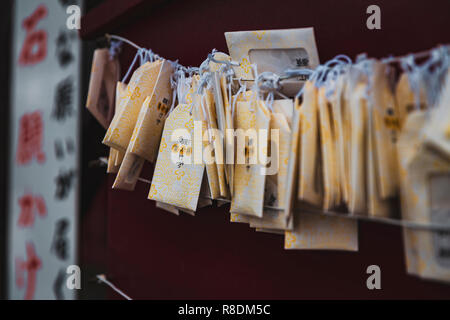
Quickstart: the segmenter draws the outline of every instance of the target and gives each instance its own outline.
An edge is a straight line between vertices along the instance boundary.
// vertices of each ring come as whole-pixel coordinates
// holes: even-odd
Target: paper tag
[[[180,104],[171,112],[165,123],[158,156],[152,180],[152,184],[149,193],[148,198],[169,204],[192,211],[196,211],[204,170],[205,168],[203,164],[194,164],[192,160],[192,156],[194,121],[193,115],[191,114],[192,106],[185,104]]]
[[[109,125],[114,115],[114,99],[116,87],[120,71],[120,67],[117,58],[111,60],[109,54],[109,50],[105,48],[106,49],[98,49],[94,51],[87,99],[86,106],[99,123],[106,129]]]
[[[349,188],[348,178],[349,174],[347,169],[349,161],[348,157],[349,153],[347,146],[348,146],[347,140],[349,140],[347,131],[349,126],[347,116],[348,103],[346,103],[344,92],[345,92],[346,78],[345,76],[341,76],[337,79],[335,92],[332,97],[333,108],[331,110],[335,132],[336,140],[336,158],[338,171],[337,175],[339,180],[339,185],[341,197],[344,203],[348,203],[348,186]]]
[[[450,178],[450,170],[449,172],[440,174],[432,174],[429,179],[431,200],[430,198],[431,214],[431,222],[434,224],[449,224],[450,220],[450,200],[449,196]],[[434,254],[436,258],[436,261],[441,267],[450,269],[450,231],[436,231],[433,235],[433,240]]]
[[[160,202],[156,201],[156,207],[174,214],[177,215],[179,215],[179,210],[174,206],[170,205]]]
[[[284,200],[284,209],[283,213],[288,228],[292,230],[293,222],[293,209],[296,197],[298,184],[299,158],[301,139],[301,122],[302,118],[301,109],[298,99],[295,99],[294,106],[294,115],[293,119],[292,132],[289,145],[288,161],[286,177],[286,188]]]
[[[152,163],[156,162],[156,157],[158,153],[159,144],[165,119],[172,103],[172,91],[170,83],[170,78],[173,72],[172,64],[168,60],[163,60],[161,65],[159,74],[151,94],[145,101],[140,111],[133,134],[130,140],[128,151],[137,155]]]
[[[350,135],[351,139],[350,160],[349,195],[348,209],[352,213],[356,213],[359,215],[366,215],[366,182],[365,178],[366,174],[366,143],[365,136],[367,120],[367,103],[365,98],[366,84],[362,83],[356,85],[351,98],[349,107],[350,115]]]
[[[287,121],[289,129],[293,128],[292,127],[292,122],[294,111],[293,99],[283,99],[281,100],[274,100],[273,105],[273,112],[283,114],[286,121]]]
[[[323,184],[324,188],[323,207],[324,210],[329,210],[338,204],[340,196],[338,184],[337,171],[335,140],[335,133],[332,126],[331,106],[325,95],[325,86],[319,89],[318,96],[319,124],[320,141],[323,165],[322,164],[323,172]]]
[[[127,152],[124,157],[114,183],[112,187],[115,189],[127,190],[130,191],[134,190],[134,189],[146,160],[138,156],[129,152]]]
[[[374,135],[374,128],[372,110],[369,108],[367,115],[367,125],[365,137],[366,153],[366,191],[367,195],[366,198],[368,215],[371,216],[386,218],[392,216],[393,204],[392,199],[382,199],[380,195],[379,186],[377,180],[375,168]]]
[[[236,151],[237,153],[237,162],[235,165],[235,182],[234,180],[235,193],[232,199],[230,211],[232,213],[245,214],[253,216],[262,217],[263,212],[264,189],[266,176],[262,173],[261,169],[265,166],[258,161],[258,148],[264,145],[264,141],[260,140],[261,134],[258,138],[258,130],[263,129],[269,131],[270,119],[269,114],[262,101],[258,100],[252,109],[251,102],[245,101],[238,101],[236,108],[236,128],[245,131],[249,129],[253,130],[248,137],[245,142],[238,138]],[[241,164],[243,159],[239,159],[243,152],[241,150],[244,145],[245,151],[245,164]],[[265,145],[268,145],[266,140]]]
[[[439,224],[448,223],[449,214],[448,209],[448,192],[450,165],[450,161],[444,157],[436,149],[428,148],[422,133],[431,122],[432,115],[419,111],[414,111],[408,116],[398,141],[398,153],[400,161],[400,170],[402,215],[403,219],[420,223],[434,223]],[[404,229],[405,251],[408,272],[426,278],[450,281],[450,272],[448,255],[449,251],[449,233],[429,230]]]
[[[226,127],[226,121],[220,82],[220,76],[218,72],[213,73],[213,90],[214,104],[215,108],[213,113],[210,108],[210,114],[212,122],[216,121],[216,129],[220,130],[214,136],[214,146],[216,161],[217,168],[219,180],[220,194],[222,198],[229,198],[229,192],[227,180],[227,174],[225,168],[226,155],[225,152],[224,135]],[[209,106],[211,107],[211,101],[207,101],[209,102]]]
[[[258,67],[258,72],[271,71],[279,75],[283,75],[286,69],[296,69],[307,68],[314,69],[319,65],[319,61],[313,28],[301,28],[297,29],[271,30],[249,31],[226,32],[225,36],[228,48],[232,59],[240,63],[240,67],[233,67],[237,77],[246,80],[254,80],[251,65],[255,63]],[[291,79],[283,82],[282,92],[289,96],[294,96],[299,90],[305,79]]]
[[[291,131],[284,115],[279,113],[272,113],[270,126],[271,130],[278,130],[278,145],[271,141],[271,161],[270,165],[273,169],[277,168],[277,175],[269,175],[266,177],[265,206],[280,208],[281,210],[277,210],[264,208],[263,217],[262,219],[254,218],[251,221],[251,226],[254,227],[284,230],[288,229],[287,222],[284,213],[286,198],[288,162],[290,150],[290,145]]]
[[[225,158],[226,162],[225,167],[225,171],[230,192],[230,196],[233,196],[234,170],[234,137],[233,133],[234,129],[233,121],[231,113],[231,107],[229,99],[230,92],[227,87],[225,76],[222,76],[220,80],[221,94],[222,92],[225,121],[224,142]]]
[[[431,147],[439,151],[443,157],[450,159],[450,107],[449,109],[450,101],[450,70],[449,68],[446,80],[443,87],[438,104],[434,108],[431,119],[425,130],[425,143]]]
[[[206,96],[210,93],[206,89],[202,95],[196,94],[193,95],[194,104],[198,105],[198,108],[194,108],[194,121],[202,121],[202,127],[207,129],[203,131],[202,138],[202,144],[203,148],[202,159],[205,165],[207,174],[207,180],[209,188],[209,192],[212,199],[218,199],[220,196],[219,179],[218,177],[217,166],[215,162],[214,145],[210,138],[209,134],[208,129],[212,128],[208,114],[208,107],[206,101]]]
[[[300,141],[299,178],[298,199],[319,207],[322,207],[323,195],[323,183],[321,163],[321,151],[319,145],[318,109],[317,106],[317,90],[315,86],[312,82],[308,81],[305,84],[305,88],[303,96],[303,102],[300,110],[301,114]]]
[[[302,210],[301,212],[296,212],[294,219],[294,227],[293,231],[285,231],[285,249],[308,249],[335,250],[358,251],[358,227],[357,222],[344,217],[337,217],[325,216],[315,213],[311,213]]]
[[[163,61],[158,61],[151,63],[148,62],[138,68],[133,74],[127,88],[127,92],[126,96],[118,113],[116,113],[106,133],[103,143],[120,151],[125,152],[129,143],[140,111],[143,103],[146,98],[151,95]]]
[[[420,86],[420,92],[418,98],[412,90],[407,73],[403,73],[400,78],[397,84],[395,97],[398,108],[398,116],[399,120],[400,128],[402,128],[407,117],[409,113],[417,109],[421,110],[425,110],[427,107],[426,100],[426,96],[424,91],[424,87]],[[417,102],[420,105],[416,106]],[[418,101],[415,100],[418,99]]]
[[[108,159],[107,173],[117,173],[119,169],[123,159],[124,155],[124,153],[112,148],[110,148],[110,153]],[[115,109],[115,113],[117,113],[120,108],[120,104],[126,93],[126,84],[121,82],[117,82],[116,89]]]
[[[375,134],[375,154],[377,175],[377,179],[379,186],[380,194],[382,198],[388,198],[398,195],[399,186],[397,172],[397,158],[396,147],[397,135],[400,127],[399,122],[397,109],[394,98],[389,88],[386,77],[386,66],[381,63],[374,63],[374,69],[373,82],[371,90],[371,99],[369,99],[370,106],[373,111]]]

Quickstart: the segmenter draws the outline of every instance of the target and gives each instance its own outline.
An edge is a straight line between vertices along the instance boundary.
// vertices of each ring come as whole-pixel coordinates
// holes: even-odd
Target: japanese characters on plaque
[[[71,265],[77,264],[77,223],[79,168],[78,162],[79,146],[79,125],[80,51],[80,41],[76,30],[69,30],[66,24],[68,16],[66,10],[68,5],[81,5],[82,1],[44,0],[37,1],[15,0],[13,19],[11,88],[10,151],[8,229],[8,291],[10,299],[75,299],[76,291],[70,290],[66,283],[69,275],[66,270]]]

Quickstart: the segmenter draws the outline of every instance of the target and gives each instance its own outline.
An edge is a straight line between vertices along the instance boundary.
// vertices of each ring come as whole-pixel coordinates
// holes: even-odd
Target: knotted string
[[[324,70],[324,66],[322,65],[318,65],[315,70],[311,71],[310,69],[309,77],[308,81],[315,82],[320,75],[323,70]],[[298,92],[295,97],[295,99],[299,99],[303,94],[305,86],[303,85],[301,89]],[[309,69],[303,69],[303,71],[307,71]]]
[[[338,76],[342,74],[346,70],[348,66],[352,64],[352,60],[348,56],[344,55],[339,55],[334,58],[328,63],[325,65],[329,66],[335,64],[328,72],[324,82],[326,90],[325,94],[328,99],[335,91],[336,89],[336,83]]]
[[[168,117],[173,110],[174,109],[177,97],[177,90],[178,75],[178,71],[176,67],[175,66],[175,70],[173,73],[170,78],[170,82],[172,91],[172,103],[168,113],[166,117]],[[177,62],[174,63],[177,64]]]
[[[118,56],[118,55],[121,51],[121,49],[123,42],[119,40],[119,41],[112,40],[110,43],[109,52],[109,56],[110,60],[112,60]]]
[[[141,58],[141,63],[146,50],[143,48],[139,48],[141,49],[138,49],[136,54],[127,72],[123,78],[122,81],[122,83],[126,83],[125,82],[128,78],[138,58]]]
[[[211,145],[212,142],[211,125],[211,120],[204,104],[204,99],[206,95],[207,94],[202,94],[200,97],[200,101],[202,110],[207,126],[208,137],[208,141]]]
[[[449,53],[446,47],[439,47],[432,51],[430,60],[424,65],[423,76],[424,84],[426,88],[428,106],[432,108],[436,106],[440,98],[440,96],[449,65]]]
[[[235,75],[234,71],[231,67],[231,66],[227,64],[223,64],[219,70],[219,73],[223,74],[227,83],[227,87],[228,103],[230,104],[230,108],[231,108],[232,100],[232,92],[231,87],[234,75]]]
[[[226,55],[225,53],[218,51],[215,49],[214,48],[210,54],[209,53],[207,59],[209,62],[213,62],[219,64],[223,64],[230,68],[233,66],[237,66],[236,67],[240,66],[240,63],[234,61],[230,61],[224,60],[225,61],[215,59],[214,56],[217,53],[221,53],[225,55]]]
[[[414,55],[409,55],[401,60],[400,63],[403,70],[407,74],[411,89],[413,91],[416,109],[420,109],[420,103],[421,87],[424,86],[426,90],[426,97],[429,108],[431,108],[436,105],[440,97],[441,87],[448,68],[449,68],[450,60],[448,47],[439,47],[432,50],[429,59],[421,65],[418,65],[415,61]]]
[[[240,83],[240,86],[235,96],[235,97],[232,102],[231,115],[232,113],[232,119],[234,119],[235,110],[237,101],[240,94],[244,94],[246,91],[246,85],[245,83],[243,84]]]
[[[409,84],[414,96],[414,105],[416,110],[420,109],[420,83],[422,82],[422,78],[421,69],[415,62],[414,56],[412,54],[400,60],[400,65],[403,70],[407,75]]]
[[[367,78],[367,84],[364,93],[364,97],[368,102],[369,109],[375,105],[371,102],[373,98],[371,95],[372,89],[374,85],[374,77],[373,77],[375,61],[368,59],[366,54],[362,54],[356,58],[358,62],[354,65],[354,74],[350,77],[350,83],[351,87],[354,87],[354,83],[359,80],[364,76],[368,77]]]
[[[250,66],[252,70],[254,73],[254,78],[255,80],[252,88],[254,93],[253,97],[251,98],[254,100],[258,99],[259,96],[260,98],[260,93],[258,81],[259,77],[257,65],[255,64],[251,64]],[[254,109],[254,103],[251,103],[250,106],[250,111],[252,112],[256,111]]]
[[[315,70],[306,69],[296,70],[287,70],[286,74],[291,75],[296,74],[300,75],[305,74],[310,75],[308,80],[314,83],[317,88],[323,85],[328,86],[330,81],[335,79],[342,71],[343,66],[351,65],[352,61],[348,56],[340,54],[342,55],[338,55],[323,65],[317,66]],[[299,99],[302,95],[304,91],[304,84],[296,95],[294,99]],[[330,94],[330,92],[327,93]]]

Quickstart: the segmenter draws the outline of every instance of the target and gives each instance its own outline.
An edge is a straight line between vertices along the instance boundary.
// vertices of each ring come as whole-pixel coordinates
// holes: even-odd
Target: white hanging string
[[[123,37],[115,35],[105,34],[105,36],[108,40],[110,39],[114,39],[119,40],[128,44],[139,50],[139,49],[143,49],[142,48],[133,42]]]
[[[421,67],[416,65],[415,59],[413,55],[406,56],[401,62],[401,66],[403,70],[408,77],[409,84],[414,95],[414,104],[416,110],[420,109],[420,92],[421,88],[422,76],[420,71]]]
[[[339,55],[334,58],[328,63],[326,65],[331,68],[329,69],[324,81],[324,85],[326,89],[326,95],[328,98],[335,92],[336,86],[336,81],[339,75],[343,73],[348,68],[345,68],[352,64],[352,60],[348,56],[344,55]]]
[[[170,114],[173,110],[175,106],[177,98],[177,94],[178,90],[177,89],[180,76],[180,74],[184,72],[182,68],[184,68],[177,61],[173,62],[172,63],[175,71],[173,73],[170,78],[170,82],[172,91],[172,103],[168,113],[167,112],[166,119]]]
[[[111,60],[118,56],[121,50],[121,47],[123,43],[121,40],[116,40],[118,41],[110,41],[109,55],[110,59]]]
[[[132,70],[138,58],[140,58],[142,65],[143,56],[145,49],[140,48],[137,52],[132,62],[129,67],[127,72],[123,78],[121,82],[124,83],[128,78],[131,73]]]
[[[123,297],[127,300],[134,300],[131,298],[126,294],[118,288],[112,283],[108,280],[104,274],[100,274],[95,277],[97,278],[99,282],[105,283],[107,285],[117,293]]]
[[[435,231],[450,231],[450,224],[423,223],[410,221],[399,219],[356,215],[343,212],[331,211],[332,210],[326,211],[319,209],[310,208],[311,211],[320,215],[329,216],[340,217],[353,220],[359,220],[369,222],[373,222],[386,224],[400,227],[404,227],[412,229]],[[97,160],[91,162],[92,166],[96,165],[101,166],[107,166],[107,159],[102,157]],[[231,201],[227,199],[214,199],[210,197],[200,195],[200,197],[207,199],[214,200],[220,200],[221,202],[225,202],[230,203]],[[274,207],[268,206],[264,206],[264,209],[269,209],[277,211],[284,211],[284,208]],[[151,185],[152,181],[144,178],[138,178],[138,180]],[[294,208],[293,212],[301,212],[301,209],[296,209]]]
[[[205,94],[201,94],[200,97],[200,101],[202,112],[204,116],[206,124],[207,124],[208,141],[211,145],[213,141],[211,131],[211,120],[204,104]]]
[[[274,95],[273,91],[270,91],[267,95],[265,102],[266,107],[272,112],[273,112]]]
[[[172,103],[168,113],[167,112],[166,118],[169,117],[170,114],[173,110],[174,109],[177,97],[177,91],[176,89],[178,80],[176,76],[176,72],[175,71],[171,77],[170,76],[170,81],[172,92]]]
[[[326,212],[320,211],[319,213],[327,215],[338,215],[342,217],[346,217],[351,219],[355,219],[387,223],[388,224],[412,228],[438,230],[448,230],[450,226],[445,226],[433,224],[426,224],[388,218],[365,217],[354,215],[347,215],[340,213]],[[320,65],[313,71],[304,69],[299,70],[310,75],[309,80],[314,81],[317,86],[319,86],[327,83],[332,62],[338,65],[349,65],[351,62],[343,56],[338,56],[324,65]],[[437,52],[441,52],[441,59],[443,54],[446,58],[445,63],[448,63],[450,47],[447,46],[399,57],[391,57],[380,60],[385,63],[401,62],[412,56],[416,59],[427,57],[431,54],[433,62],[436,62]],[[209,72],[209,62],[213,62],[225,64],[229,66],[236,66],[236,62],[218,61],[214,59],[214,54],[218,51],[214,50],[197,70],[186,68],[181,66],[182,73],[189,72],[198,72],[202,76]],[[108,39],[114,39],[122,41],[138,49],[138,53],[135,58],[142,55],[152,53],[151,57],[160,57],[147,50],[142,48],[125,38],[113,35],[106,35]],[[259,91],[259,77],[256,65],[251,65],[255,75],[255,90],[258,97]],[[356,61],[364,68],[367,64],[367,55],[360,55]],[[272,83],[278,83],[291,75],[288,74],[287,76],[279,77]],[[303,92],[303,88],[296,94],[297,99]],[[151,183],[151,181],[140,178],[138,179],[146,183]],[[207,82],[208,77],[205,77],[204,81]],[[431,72],[426,76],[432,76]],[[200,91],[201,86],[198,87]],[[275,209],[282,210],[280,208]]]
[[[401,63],[405,58],[409,58],[411,55],[416,59],[420,59],[425,58],[430,56],[430,54],[433,50],[442,48],[448,52],[450,52],[450,46],[446,45],[441,45],[436,48],[422,51],[405,55],[394,57],[395,56],[390,56],[386,58],[381,59],[382,62],[387,63]]]
[[[138,52],[141,56],[144,54],[148,60],[148,61],[152,62],[159,59],[165,59],[162,57],[155,53],[150,49],[146,49],[140,46],[126,38],[117,35],[105,34],[105,36],[111,44],[112,46],[113,42],[112,43],[111,39],[114,39],[124,43],[126,43],[131,46],[138,50]],[[182,70],[186,73],[190,73],[191,74],[194,72],[198,72],[198,68],[194,67],[186,67],[178,63],[178,61],[173,62]],[[166,58],[165,60],[171,61],[167,59]]]
[[[234,98],[233,100],[232,98],[232,107],[231,109],[232,119],[234,119],[235,112],[236,106],[237,101],[240,95],[240,94],[244,95],[246,91],[246,85],[245,83],[243,84],[240,83],[240,86]]]
[[[380,60],[384,63],[394,63],[398,62],[401,63],[412,56],[415,59],[425,58],[438,51],[444,52],[448,56],[450,53],[450,45],[443,45],[436,48],[419,52],[397,57],[391,56]],[[240,66],[240,63],[233,61],[219,61],[214,58],[214,54],[219,53],[216,49],[213,49],[201,66],[196,70],[201,75],[203,74],[205,67],[209,69],[209,62],[213,62],[227,65],[229,67],[235,67]],[[109,40],[114,39],[128,44],[138,50],[144,49],[128,39],[117,35],[105,34],[105,37]],[[316,69],[314,73],[319,80],[318,85],[324,80],[323,78],[327,68],[324,68],[323,65],[319,65]],[[351,64],[351,60],[345,55],[338,55],[332,60],[339,60],[344,63]],[[292,74],[288,74],[290,70],[286,70],[285,75],[280,77],[280,82],[288,78],[292,77]],[[151,52],[151,60],[161,58],[159,55],[155,54],[150,50],[146,52]],[[367,59],[367,55],[362,53],[356,61]],[[183,67],[184,72],[192,72],[192,69]],[[252,67],[255,72],[255,79],[257,76],[257,69]],[[301,95],[302,91],[301,91],[296,95],[296,99]],[[299,70],[293,70],[297,72],[308,69],[301,69]],[[321,74],[316,74],[318,70]]]

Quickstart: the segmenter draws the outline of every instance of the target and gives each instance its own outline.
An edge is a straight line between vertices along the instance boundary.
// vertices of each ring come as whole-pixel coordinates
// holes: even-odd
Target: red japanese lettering
[[[34,196],[31,194],[26,194],[17,200],[21,209],[19,217],[18,222],[19,227],[29,227],[33,226],[35,218],[36,212],[40,217],[44,217],[47,214],[47,210],[46,206],[45,201],[42,196]]]
[[[29,163],[35,156],[39,163],[45,162],[45,155],[42,150],[43,142],[43,132],[44,126],[41,111],[36,111],[34,112],[25,114],[21,117],[19,125],[18,145],[16,155],[16,163],[20,165],[24,165]]]
[[[16,275],[16,284],[19,288],[23,288],[25,281],[25,274],[26,276],[26,287],[24,299],[27,300],[32,300],[34,296],[36,287],[36,281],[37,271],[42,268],[42,263],[40,259],[36,254],[34,246],[32,243],[28,242],[26,246],[27,261],[21,258],[15,258],[16,267],[15,265]]]
[[[38,22],[47,16],[47,7],[44,5],[40,5],[32,14],[23,21],[22,26],[26,31],[25,41],[22,47],[19,57],[19,65],[31,65],[36,64],[44,60],[47,54],[47,32],[44,30],[35,30]]]

